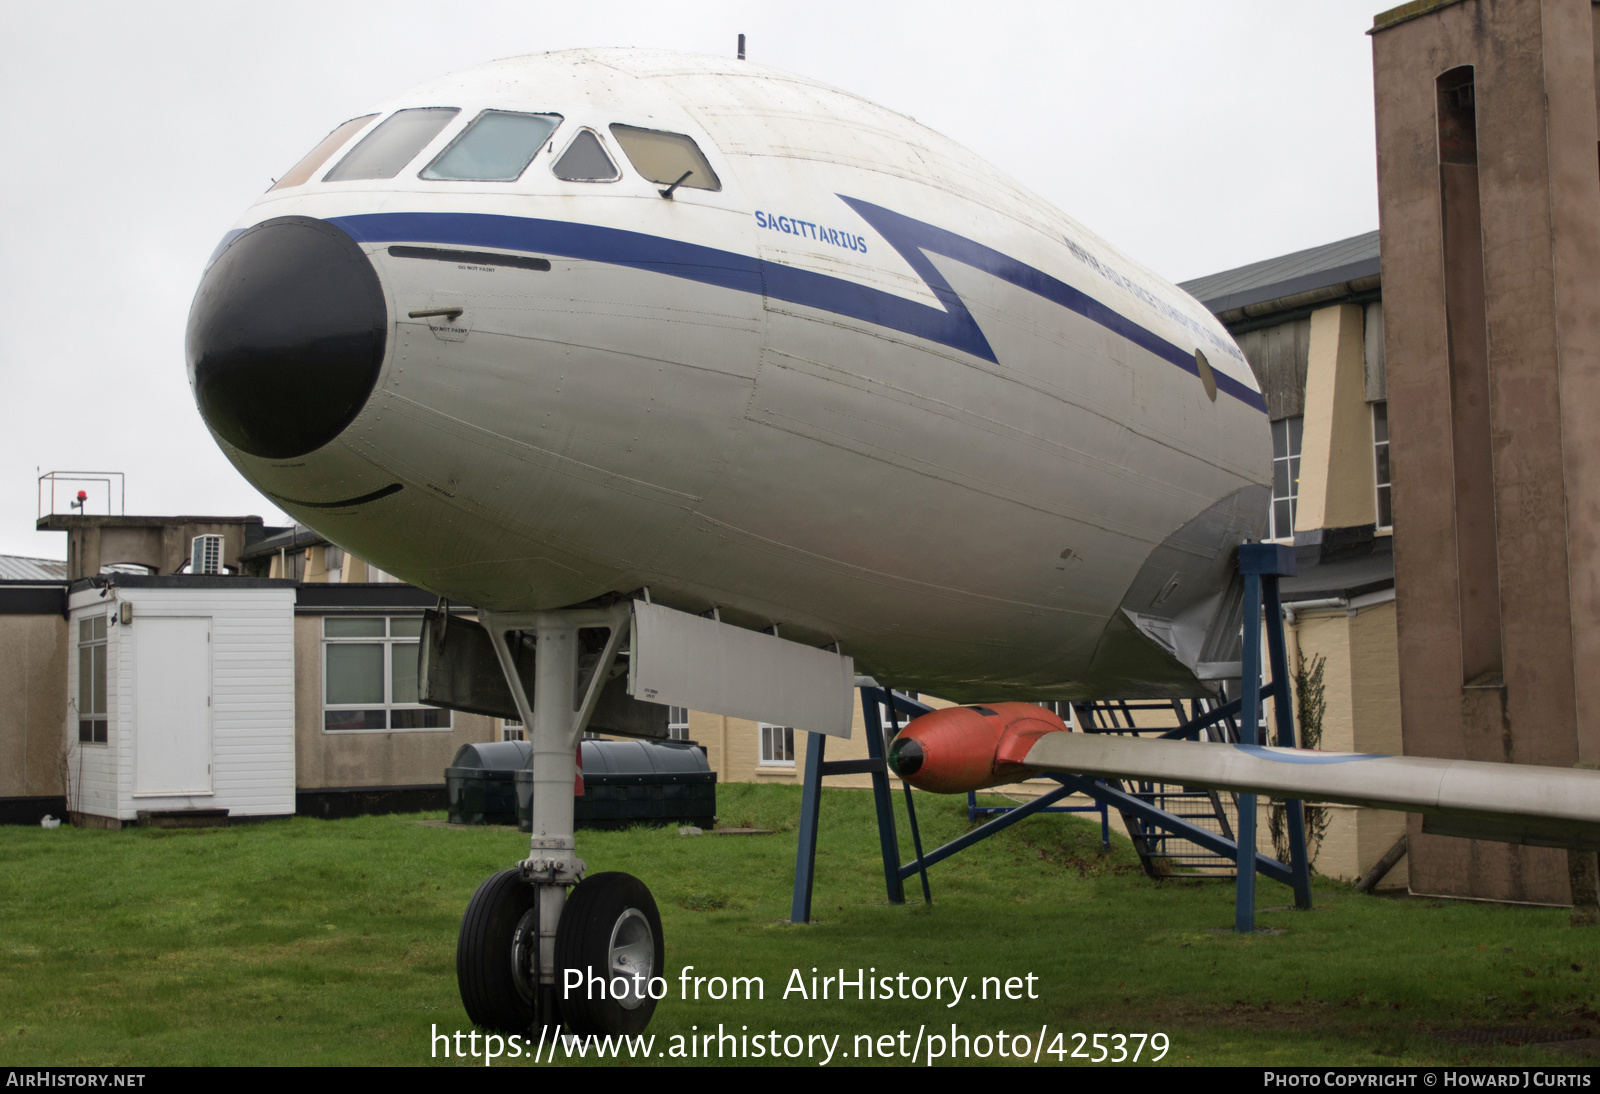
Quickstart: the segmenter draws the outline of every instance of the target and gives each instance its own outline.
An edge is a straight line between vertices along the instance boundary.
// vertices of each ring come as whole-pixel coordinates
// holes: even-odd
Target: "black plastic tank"
[[[575,826],[582,828],[621,828],[636,825],[685,824],[708,828],[714,825],[716,773],[710,770],[704,750],[697,744],[681,741],[608,740],[584,739],[581,746],[584,793],[575,799]],[[532,771],[520,770],[515,773],[517,820],[522,831],[531,831]]]
[[[531,745],[524,741],[470,743],[462,746],[445,772],[448,801],[448,822],[458,824],[511,825],[519,822],[518,795],[514,776],[528,764],[532,752]]]

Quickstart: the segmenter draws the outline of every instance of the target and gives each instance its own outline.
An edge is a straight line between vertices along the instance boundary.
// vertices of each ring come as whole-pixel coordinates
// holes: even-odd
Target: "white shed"
[[[293,582],[225,576],[142,576],[116,574],[73,584],[69,599],[69,809],[83,823],[117,826],[136,821],[140,814],[225,809],[230,817],[288,816],[295,812],[293,621],[295,594]]]

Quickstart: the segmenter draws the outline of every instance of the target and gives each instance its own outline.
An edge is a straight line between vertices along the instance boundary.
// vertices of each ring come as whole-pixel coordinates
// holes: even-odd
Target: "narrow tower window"
[[[1474,69],[1465,65],[1442,74],[1437,81],[1438,150],[1454,468],[1456,536],[1464,683],[1496,685],[1502,677],[1501,623],[1491,429],[1487,326],[1478,167]]]

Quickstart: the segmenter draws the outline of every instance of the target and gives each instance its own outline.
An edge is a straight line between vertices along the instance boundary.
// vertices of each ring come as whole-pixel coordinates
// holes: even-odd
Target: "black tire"
[[[510,869],[491,876],[480,885],[466,908],[458,940],[457,961],[458,986],[467,1015],[479,1027],[527,1035],[537,1014],[537,890],[524,881],[519,870]]]
[[[660,977],[664,969],[664,946],[659,911],[648,889],[639,879],[621,872],[599,873],[586,878],[570,893],[558,927],[555,954],[559,978],[557,993],[562,1019],[569,1032],[576,1034],[638,1034],[648,1026],[657,1002],[648,993],[648,980],[635,981],[646,989],[619,1000],[597,990],[593,999],[582,986],[564,995],[565,970],[583,969],[586,985],[591,974],[605,977],[609,989],[613,975]]]

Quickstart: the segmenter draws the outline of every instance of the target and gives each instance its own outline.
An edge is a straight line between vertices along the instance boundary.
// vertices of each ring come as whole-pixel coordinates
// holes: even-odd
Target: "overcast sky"
[[[731,55],[739,31],[748,34],[750,59],[828,82],[905,113],[965,144],[1132,256],[1177,282],[1377,228],[1370,41],[1363,32],[1386,2],[1134,2],[941,2],[667,3],[313,2],[169,4],[11,4],[0,44],[0,78],[11,136],[1,183],[0,300],[8,320],[0,354],[0,553],[65,558],[65,535],[35,532],[37,468],[125,471],[129,514],[261,514],[270,524],[286,518],[232,470],[201,424],[186,379],[182,345],[187,312],[205,257],[246,206],[336,124],[422,79],[502,56],[592,45],[646,46]]]

